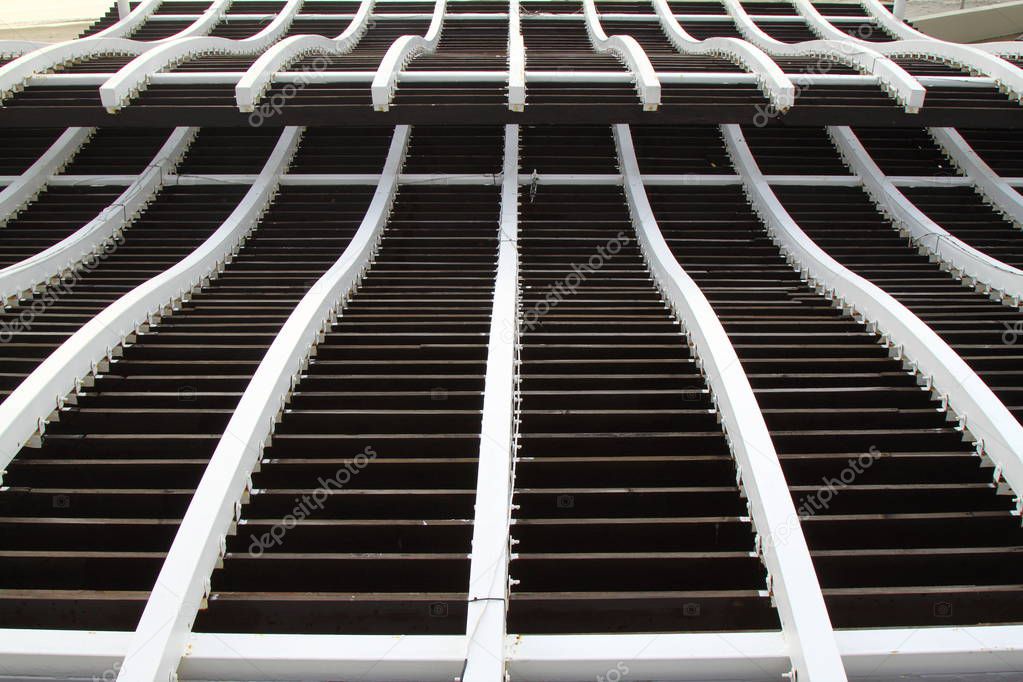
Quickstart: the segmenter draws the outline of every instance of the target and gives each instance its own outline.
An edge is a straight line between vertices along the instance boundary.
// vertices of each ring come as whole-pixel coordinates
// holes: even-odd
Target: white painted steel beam
[[[1008,182],[996,174],[955,128],[928,128],[929,134],[945,155],[973,184],[976,191],[993,207],[1018,227],[1023,226],[1023,196],[1016,192]]]
[[[0,192],[0,226],[4,225],[37,197],[40,192],[44,190],[50,177],[62,171],[95,133],[95,128],[76,128],[67,128],[43,155],[11,183]]]
[[[714,37],[703,40],[696,39],[683,29],[673,14],[667,0],[652,0],[661,28],[668,39],[681,54],[704,55],[711,55],[725,58],[742,66],[754,75],[757,85],[779,111],[786,111],[794,104],[795,92],[795,85],[776,63],[758,47],[745,40],[727,37]]]
[[[299,173],[282,175],[280,185],[285,186],[316,186],[377,185],[380,174]],[[501,175],[485,173],[476,174],[448,173],[413,174],[401,173],[398,184],[435,185],[501,185]],[[520,174],[519,183],[523,185],[537,184],[542,185],[622,185],[622,176],[617,174]],[[700,185],[711,186],[741,185],[740,176],[732,174],[644,174],[643,179],[646,186]],[[858,175],[783,175],[764,175],[769,185],[786,186],[833,186],[860,187],[863,183]],[[163,175],[163,186],[250,185],[259,177],[255,174],[230,174],[176,175],[172,173]],[[50,176],[47,186],[129,186],[137,180],[137,175],[65,175]],[[962,176],[937,177],[929,176],[899,176],[891,175],[886,178],[897,187],[958,187],[973,186],[972,179]],[[1023,177],[1000,178],[1008,187],[1023,187]],[[18,176],[0,176],[0,187],[11,184]]]
[[[661,99],[661,85],[648,56],[636,40],[630,35],[616,35],[608,37],[601,24],[594,0],[583,0],[585,27],[591,43],[596,52],[604,54],[612,54],[628,68],[637,89],[640,101],[645,111],[654,111],[659,107]]]
[[[910,113],[916,113],[924,103],[925,89],[918,80],[901,67],[872,48],[869,43],[855,44],[851,42],[851,37],[835,29],[842,37],[831,34],[824,36],[825,40],[816,40],[790,44],[775,39],[758,27],[739,0],[722,0],[742,36],[772,56],[795,57],[815,57],[850,65],[862,72],[874,75],[883,89]]]
[[[368,27],[373,6],[375,0],[362,0],[358,10],[348,27],[340,34],[332,39],[321,36],[302,35],[289,37],[273,45],[256,60],[237,82],[235,89],[235,99],[240,110],[244,112],[252,112],[280,71],[307,55],[320,54],[325,61],[348,53],[358,44]]]
[[[587,635],[525,635],[510,637],[508,643],[508,665],[511,679],[517,682],[578,682],[582,680],[612,680],[611,670],[624,682],[631,680],[683,681],[778,682],[792,670],[786,641],[782,632],[745,633],[730,632]]]
[[[747,197],[767,228],[769,234],[787,259],[817,290],[825,293],[850,314],[879,330],[892,355],[903,360],[904,364],[918,374],[918,380],[927,385],[945,400],[965,431],[973,435],[978,452],[989,457],[995,464],[995,484],[1005,480],[1016,494],[1020,506],[1019,492],[1023,489],[1023,427],[983,381],[948,344],[906,307],[877,286],[843,266],[813,242],[788,214],[764,179],[738,125],[725,125],[720,128],[733,164],[742,176]]]
[[[105,253],[106,249],[117,247],[113,243],[163,187],[164,174],[174,171],[197,134],[198,128],[180,127],[174,130],[146,168],[117,199],[92,220],[60,241],[39,253],[0,270],[0,301],[15,303],[23,296],[29,297],[34,289],[59,280],[62,276],[75,270],[84,260]]]
[[[453,3],[445,21],[503,21],[509,17],[509,12],[457,12],[458,4]],[[400,21],[430,21],[433,12],[418,13],[412,12],[396,12],[381,14],[373,14],[370,19],[375,22]],[[602,12],[601,17],[605,20],[620,22],[645,23],[655,22],[659,19],[655,14]],[[585,19],[582,14],[564,13],[530,12],[524,19],[572,23]],[[674,13],[674,17],[681,22],[706,23],[730,21],[728,14],[698,14]],[[357,13],[346,13],[328,14],[312,12],[300,12],[295,19],[302,21],[351,20]],[[801,20],[800,16],[794,12],[789,15],[773,15],[751,14],[751,18],[758,23],[785,23]],[[261,13],[233,13],[225,16],[225,21],[271,21],[276,14]],[[876,23],[873,19],[864,16],[824,15],[830,23],[839,24],[845,23],[858,25]],[[149,18],[151,22],[178,21],[193,21],[200,15],[185,13],[163,13]]]
[[[47,43],[38,41],[20,40],[0,40],[0,58],[7,59],[13,59],[29,52],[45,47]]]
[[[1023,299],[1023,271],[1008,265],[984,253],[951,234],[919,209],[886,177],[851,129],[843,126],[828,127],[828,134],[848,167],[862,178],[864,189],[873,201],[891,221],[893,228],[911,238],[914,244],[934,257],[959,277],[964,276],[1000,293],[1005,303],[1017,307]]]
[[[169,269],[138,286],[115,301],[84,325],[42,362],[0,405],[0,470],[4,469],[23,447],[44,432],[46,418],[61,406],[70,392],[79,390],[83,378],[97,369],[129,335],[190,295],[193,289],[218,273],[254,226],[273,197],[280,176],[287,167],[298,145],[301,129],[285,128],[257,181],[222,225],[194,251]]]
[[[305,0],[287,0],[278,15],[259,32],[247,38],[236,40],[219,37],[194,37],[171,41],[147,51],[124,66],[100,87],[100,99],[107,111],[113,113],[123,107],[128,101],[146,88],[153,75],[188,60],[209,55],[227,55],[231,56],[258,55],[277,41],[288,29]]]
[[[510,72],[494,70],[464,71],[442,71],[416,70],[399,72],[399,81],[407,83],[510,83]],[[535,71],[525,71],[524,83],[591,83],[595,84],[634,83],[632,75],[625,71]],[[300,85],[343,83],[371,83],[376,75],[374,71],[334,71],[327,69],[320,71],[281,71],[274,74],[271,82]],[[248,72],[228,71],[155,72],[148,79],[148,84],[171,85],[239,85]],[[700,71],[696,72],[657,72],[657,79],[663,84],[713,85],[759,84],[754,73]],[[818,85],[867,86],[882,85],[876,76],[864,74],[819,74],[791,73],[786,76],[795,86],[810,87]],[[44,87],[104,85],[113,73],[79,73],[40,73],[30,77],[24,85]],[[995,85],[994,79],[987,77],[955,76],[919,76],[915,79],[922,87],[941,87],[965,89],[991,88]]]
[[[447,0],[436,0],[431,22],[424,36],[412,35],[404,35],[395,40],[387,50],[376,72],[371,87],[371,95],[374,109],[378,111],[387,111],[395,95],[401,73],[410,61],[421,54],[431,54],[435,52],[440,42],[446,12]]]
[[[509,636],[506,645],[510,676],[516,682],[577,682],[629,669],[623,680],[777,682],[790,666],[782,633],[713,632],[674,634],[542,635]],[[194,633],[178,672],[181,680],[231,680],[261,682],[297,682],[357,679],[366,682],[449,682],[460,674],[464,653],[464,636],[387,636]],[[963,682],[1012,682],[1023,676],[1023,625],[840,630],[835,633],[847,672],[858,681],[880,682],[931,675]],[[107,679],[117,670],[128,647],[131,632],[0,630],[0,673],[8,678],[29,678],[34,680]]]
[[[118,679],[122,682],[149,682],[167,680],[176,671],[186,648],[195,617],[208,592],[212,573],[225,551],[225,541],[240,513],[243,496],[264,447],[269,441],[276,421],[319,336],[330,326],[365,272],[380,241],[397,190],[397,176],[403,163],[409,137],[409,126],[396,127],[381,179],[360,227],[341,256],[301,299],[272,343],[245,390],[213,454],[180,525],[134,635]]]
[[[508,16],[509,38],[507,47],[509,68],[508,77],[508,104],[510,110],[521,112],[525,107],[526,92],[525,75],[526,62],[524,38],[521,31],[520,7],[519,0],[509,0],[509,12]]]
[[[465,639],[462,635],[377,636],[195,634],[190,638],[178,674],[183,680],[247,680],[262,682],[329,682],[339,680],[366,682],[451,682],[459,677],[464,664]]]
[[[757,547],[768,570],[768,585],[777,609],[796,678],[820,682],[845,682],[846,678],[826,606],[795,507],[772,440],[759,405],[737,355],[715,311],[694,280],[681,267],[665,241],[649,203],[640,173],[628,125],[615,125],[614,134],[632,221],[647,263],[662,294],[684,326],[695,357],[702,361],[703,372],[713,395],[757,534]]]
[[[462,682],[502,682],[505,678],[504,644],[509,591],[510,530],[513,484],[518,328],[518,203],[519,127],[509,124],[505,129],[503,173],[499,227],[499,249],[489,336],[485,381],[468,593],[467,652]]]
[[[862,4],[871,9],[884,28],[895,33],[900,39],[889,42],[872,42],[847,34],[828,22],[810,0],[790,0],[813,32],[825,39],[843,40],[859,49],[869,49],[889,57],[929,58],[993,78],[999,89],[1005,91],[1017,102],[1023,102],[1023,70],[1000,57],[973,46],[938,40],[919,32],[893,17],[878,0],[861,0]],[[727,2],[736,2],[739,0],[723,0]]]

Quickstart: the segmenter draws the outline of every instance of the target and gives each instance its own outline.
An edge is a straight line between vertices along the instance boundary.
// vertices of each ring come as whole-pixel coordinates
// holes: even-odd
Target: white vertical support
[[[895,0],[894,2],[893,13],[895,17],[901,21],[905,19],[906,12],[907,6],[907,0]]]
[[[521,21],[519,0],[509,0],[509,29],[508,52],[509,73],[508,82],[508,105],[510,110],[518,112],[524,111],[526,94],[525,75],[526,61],[524,40],[521,30]]]
[[[905,306],[879,287],[845,267],[820,248],[799,226],[776,197],[755,161],[739,125],[721,125],[722,135],[734,166],[741,176],[748,199],[766,226],[769,235],[795,269],[805,275],[810,285],[831,293],[835,304],[888,337],[892,346],[901,347],[904,359],[915,367],[921,381],[929,382],[935,392],[943,397],[976,441],[979,453],[988,455],[995,465],[994,484],[1007,482],[1017,496],[1017,505],[1020,505],[1019,491],[1023,490],[1023,427],[987,385],[946,342]]]
[[[862,179],[864,189],[876,205],[890,218],[893,228],[899,230],[953,271],[967,276],[1003,294],[1008,304],[1016,307],[1023,298],[1023,271],[1008,265],[982,252],[951,234],[919,209],[883,173],[851,129],[844,126],[829,126],[828,133],[848,167]]]
[[[509,585],[508,576],[513,468],[518,283],[518,168],[519,134],[517,125],[506,125],[505,138],[498,257],[488,348],[469,581],[467,631],[467,654],[463,682],[502,682],[505,678],[505,636]]]
[[[943,152],[962,173],[968,177],[977,192],[990,204],[1018,227],[1023,226],[1023,197],[991,168],[969,144],[955,128],[928,128],[928,133]]]
[[[119,20],[123,20],[127,17],[131,10],[129,0],[117,0],[117,4],[118,16]]]
[[[95,132],[95,128],[74,127],[68,129],[60,135],[44,154],[13,182],[0,192],[0,227],[13,218],[43,190],[51,176],[61,172],[73,159]]]
[[[309,290],[294,309],[260,363],[241,398],[213,454],[180,525],[134,635],[118,679],[122,682],[162,682],[174,678],[198,611],[208,593],[210,576],[223,556],[226,538],[237,519],[248,482],[295,380],[318,337],[328,325],[367,268],[387,222],[409,138],[409,126],[396,127],[381,180],[359,229],[337,261]]]
[[[758,542],[789,651],[789,656],[797,679],[815,682],[843,682],[847,679],[821,589],[783,471],[760,408],[737,355],[716,313],[694,280],[682,268],[665,241],[648,201],[628,125],[615,125],[614,131],[630,212],[645,259],[667,301],[684,324],[716,401],[729,445],[736,462],[758,536]]]

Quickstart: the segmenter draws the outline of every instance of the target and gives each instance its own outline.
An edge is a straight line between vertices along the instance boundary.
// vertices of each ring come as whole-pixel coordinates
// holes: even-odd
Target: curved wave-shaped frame
[[[332,39],[316,35],[302,35],[289,37],[274,44],[261,55],[244,74],[235,87],[235,97],[238,108],[244,112],[252,112],[273,81],[275,75],[298,60],[309,55],[321,53],[329,57],[347,54],[357,45],[368,28],[375,0],[362,0],[360,5],[352,21],[343,33]]]
[[[861,3],[886,31],[892,32],[901,38],[888,42],[870,42],[845,33],[830,23],[809,0],[790,0],[801,16],[805,18],[810,29],[823,38],[833,38],[846,41],[861,47],[867,47],[887,57],[929,58],[992,78],[999,89],[1006,92],[1018,102],[1023,103],[1023,70],[998,56],[975,46],[955,43],[934,39],[909,27],[889,13],[877,0],[861,0]]]
[[[420,55],[435,53],[441,38],[446,10],[447,0],[437,0],[429,27],[424,35],[403,35],[396,39],[387,50],[376,72],[371,85],[371,93],[374,110],[387,112],[397,89],[399,74],[411,60]]]
[[[225,11],[232,0],[217,0],[193,23],[173,36],[154,41],[141,41],[112,36],[105,31],[90,37],[48,45],[23,55],[0,68],[0,105],[7,98],[23,89],[28,81],[34,76],[83,59],[120,55],[137,56],[171,42],[209,33]],[[135,13],[145,8],[150,13],[155,10],[160,0],[156,0],[149,4],[140,6],[123,21],[110,28],[118,27],[130,20]],[[135,25],[146,18],[142,17]]]
[[[784,72],[764,51],[747,41],[730,37],[713,37],[701,40],[694,37],[682,28],[666,0],[651,0],[665,35],[679,53],[686,55],[707,55],[726,59],[744,68],[755,76],[758,86],[772,104],[780,111],[786,111],[795,103],[795,86],[791,80]]]
[[[147,51],[123,67],[100,87],[100,95],[103,106],[111,113],[116,112],[147,87],[153,74],[169,69],[185,61],[208,55],[246,56],[258,54],[277,41],[290,27],[305,0],[288,0],[273,21],[256,34],[247,38],[234,40],[228,38],[203,36],[179,39]]]
[[[916,113],[923,104],[927,92],[920,82],[903,68],[870,47],[834,37],[791,44],[773,38],[757,26],[738,0],[722,0],[740,32],[746,39],[772,56],[791,57],[812,57],[828,59],[854,67],[860,71],[877,77],[883,89],[909,113]]]
[[[624,64],[633,75],[638,94],[644,110],[653,111],[659,107],[661,99],[661,85],[647,54],[632,36],[624,35],[607,36],[602,26],[593,0],[583,0],[585,27],[593,47],[598,53],[611,54]]]

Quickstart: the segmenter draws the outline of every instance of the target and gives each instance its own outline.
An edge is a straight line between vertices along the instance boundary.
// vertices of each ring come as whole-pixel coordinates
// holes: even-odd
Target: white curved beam
[[[190,293],[197,286],[220,270],[254,226],[270,201],[298,145],[302,129],[290,127],[285,129],[258,178],[233,212],[215,232],[190,254],[167,270],[141,284],[115,301],[84,325],[38,366],[0,405],[0,472],[4,469],[27,442],[45,429],[45,419],[62,405],[67,395],[79,387],[82,379],[97,368],[127,336]]]
[[[972,148],[966,140],[953,128],[929,128],[928,133],[950,161],[972,182],[976,191],[999,212],[1018,227],[1023,227],[1023,197],[991,168]]]
[[[73,269],[85,258],[102,252],[105,245],[120,235],[161,189],[165,174],[172,173],[194,139],[198,129],[181,127],[174,130],[148,166],[126,190],[94,219],[64,239],[35,255],[0,270],[0,301],[18,300],[24,292],[30,292],[36,287],[58,279]]]
[[[435,52],[440,42],[446,11],[447,0],[436,0],[431,22],[424,36],[412,35],[405,35],[398,38],[393,42],[385,54],[376,72],[371,85],[371,95],[374,109],[378,111],[387,111],[397,89],[399,72],[413,59],[421,54],[429,54]]]
[[[678,52],[687,55],[711,55],[724,58],[736,63],[755,75],[758,87],[762,90],[774,107],[780,111],[786,111],[793,106],[795,99],[795,86],[791,80],[773,60],[759,48],[747,41],[728,37],[713,37],[702,40],[696,39],[683,29],[677,20],[667,0],[652,0],[661,27],[666,36]]]
[[[272,21],[255,35],[237,40],[219,37],[197,37],[185,38],[166,43],[144,53],[124,66],[100,87],[101,102],[108,112],[113,113],[127,104],[129,100],[147,87],[152,75],[188,60],[207,55],[221,55],[238,56],[258,54],[274,43],[287,31],[305,0],[288,0]]]
[[[994,41],[992,42],[971,44],[972,47],[1002,57],[1023,58],[1023,43],[1020,41]]]
[[[739,126],[726,124],[720,128],[736,170],[740,173],[749,200],[767,227],[768,233],[792,265],[807,277],[811,285],[833,296],[838,306],[850,311],[854,317],[876,327],[895,356],[903,358],[912,369],[921,375],[920,379],[945,398],[965,429],[975,437],[978,450],[995,461],[995,483],[1003,478],[1018,495],[1023,489],[1023,427],[983,381],[946,342],[902,304],[874,284],[844,267],[813,242],[788,214],[766,182],[749,149]]]
[[[21,40],[2,40],[0,43],[0,58],[13,59],[31,51],[45,47],[48,43],[35,41]]]
[[[468,598],[466,666],[462,676],[463,682],[489,682],[506,679],[504,658],[509,587],[510,532],[513,485],[516,355],[518,336],[518,211],[519,129],[517,125],[506,125],[505,135],[498,256],[488,347],[472,542]]]
[[[640,101],[645,111],[654,111],[659,107],[661,98],[661,85],[654,69],[646,53],[632,36],[624,35],[607,36],[602,26],[593,0],[583,0],[584,18],[585,27],[594,50],[599,53],[611,54],[626,65],[633,77]]]
[[[805,18],[810,29],[821,37],[847,41],[861,48],[869,48],[889,57],[926,57],[969,70],[973,73],[979,73],[994,79],[996,85],[1019,102],[1023,102],[1023,70],[1001,58],[974,46],[938,40],[916,31],[896,19],[882,7],[881,14],[875,13],[883,27],[898,25],[902,27],[895,32],[906,37],[890,42],[870,42],[845,33],[830,23],[809,0],[790,0],[796,8],[799,14]],[[868,9],[874,6],[881,6],[877,0],[861,0]]]
[[[615,125],[614,133],[632,221],[647,263],[666,301],[683,323],[717,405],[722,424],[743,485],[785,637],[796,678],[822,682],[844,682],[846,678],[835,636],[796,510],[774,446],[759,405],[737,355],[715,311],[694,280],[682,268],[665,241],[648,201],[628,125]]]
[[[848,36],[843,33],[841,39],[830,36],[823,40],[814,40],[791,44],[776,40],[761,29],[752,19],[739,0],[722,0],[742,36],[771,56],[796,57],[813,57],[830,59],[853,67],[864,73],[870,73],[877,77],[883,89],[910,113],[917,113],[925,100],[925,89],[916,78],[909,74],[906,70],[867,45],[853,45],[847,40]]]
[[[95,132],[96,128],[76,128],[69,128],[51,145],[49,149],[12,183],[0,191],[0,225],[4,225],[13,218],[43,190],[51,176],[60,172],[67,166]]]
[[[272,435],[274,424],[319,335],[337,318],[338,312],[362,277],[380,241],[396,191],[409,136],[409,126],[396,127],[381,180],[360,227],[339,259],[308,291],[287,319],[250,380],[213,454],[180,525],[134,635],[129,652],[118,677],[121,682],[149,682],[168,679],[174,674],[185,649],[195,616],[207,592],[209,579],[222,554],[224,541],[240,508],[240,501],[263,448]]]
[[[524,111],[526,94],[525,75],[526,62],[524,38],[521,31],[520,5],[519,0],[509,0],[509,11],[508,15],[509,29],[508,54],[509,71],[508,82],[508,104],[510,110],[518,112]]]
[[[874,161],[850,128],[842,126],[828,127],[828,133],[849,169],[861,178],[865,190],[874,202],[889,218],[894,228],[912,238],[914,243],[935,257],[958,276],[964,275],[1003,294],[1014,307],[1023,299],[1023,272],[987,255],[951,234],[918,209],[885,175]]]
[[[113,55],[139,55],[161,45],[181,39],[205,34],[210,31],[226,10],[232,0],[217,0],[193,23],[173,36],[154,41],[138,41],[119,37],[123,32],[107,33],[112,29],[132,20],[136,13],[145,8],[150,13],[155,10],[160,0],[139,6],[125,22],[120,22],[113,27],[93,36],[49,45],[26,54],[0,67],[0,103],[23,88],[32,77],[78,60]]]
[[[256,105],[272,82],[276,74],[304,56],[312,54],[322,54],[327,57],[341,56],[348,53],[358,44],[368,27],[375,0],[362,0],[354,18],[344,32],[332,39],[321,36],[303,35],[289,37],[273,45],[258,58],[243,75],[235,87],[236,103],[242,112],[253,112]]]

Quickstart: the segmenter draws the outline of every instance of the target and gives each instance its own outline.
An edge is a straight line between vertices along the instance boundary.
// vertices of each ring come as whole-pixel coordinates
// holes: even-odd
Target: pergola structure
[[[229,680],[799,680],[1017,680],[1023,677],[1023,425],[1023,69],[1023,41],[958,45],[920,34],[881,3],[738,0],[121,0],[80,39],[52,45],[0,40],[0,296],[0,677],[12,679]]]

